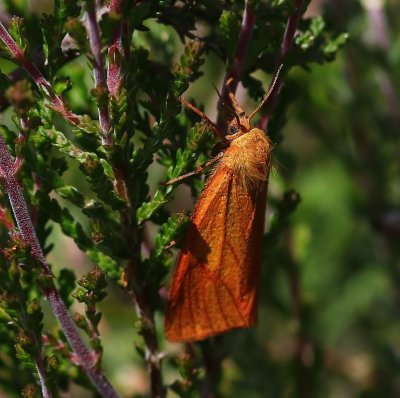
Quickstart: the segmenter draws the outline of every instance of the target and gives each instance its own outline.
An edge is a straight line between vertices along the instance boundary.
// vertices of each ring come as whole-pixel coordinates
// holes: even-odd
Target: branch
[[[64,117],[67,121],[76,126],[79,126],[79,119],[77,115],[68,110],[68,109],[62,98],[57,95],[52,88],[49,82],[47,81],[38,68],[35,63],[27,59],[23,51],[18,45],[8,32],[2,23],[0,21],[0,38],[8,49],[13,60],[23,66],[39,88],[43,90],[50,99],[52,109]]]
[[[134,291],[136,306],[136,311],[139,319],[141,320],[142,328],[141,332],[145,343],[145,357],[150,378],[151,398],[164,398],[166,395],[166,390],[163,384],[163,379],[161,369],[161,361],[163,357],[163,354],[159,352],[158,341],[154,321],[154,313],[148,304],[148,301],[141,290],[136,287]]]
[[[122,21],[120,21],[113,35],[111,44],[108,51],[107,83],[107,85],[110,95],[114,97],[117,97],[120,86],[122,82],[121,73],[121,64],[120,59],[122,51]],[[121,17],[121,8],[120,0],[112,0],[109,5],[110,11],[116,13]]]
[[[221,350],[219,349],[222,345],[224,335],[218,335],[213,338],[208,340],[207,345],[201,343],[201,350],[204,361],[204,364],[206,372],[206,376],[203,385],[201,396],[203,398],[208,398],[218,396],[216,391],[218,383],[219,376],[221,373],[221,364],[225,356],[221,354]]]
[[[35,358],[36,369],[38,373],[39,380],[41,387],[43,398],[52,398],[52,394],[51,393],[47,387],[46,382],[46,377],[44,367],[43,360],[40,354],[38,354]],[[35,338],[35,344],[37,347],[38,343],[37,340]]]
[[[221,112],[223,103],[229,103],[229,93],[235,94],[246,57],[251,42],[255,21],[255,16],[249,5],[250,1],[246,0],[239,39],[234,61],[232,68],[227,71],[224,80],[221,97],[218,104],[219,113],[218,111],[217,124],[218,128],[224,131],[225,124],[223,112]],[[302,14],[304,0],[296,0],[296,8],[294,13],[289,17],[281,45],[278,63],[274,75],[277,76],[283,62],[293,43],[297,26]],[[221,361],[215,354],[211,356],[206,356],[203,349],[203,356],[206,364],[207,378],[207,382],[204,388],[203,396],[211,396],[215,387],[215,375],[220,367]],[[270,95],[268,105],[273,106],[282,85],[280,76],[278,76]],[[260,125],[265,129],[268,122],[268,116],[264,116],[260,121]],[[230,80],[229,87],[225,84]]]
[[[43,361],[41,345],[34,333],[32,333],[32,339],[36,349],[37,353],[34,359],[36,368],[38,375],[39,381],[41,386],[42,394],[44,398],[52,398],[52,393],[47,387],[45,367]],[[20,121],[21,123],[21,127],[18,134],[18,140],[21,144],[26,138],[25,132],[28,127],[28,121],[26,116],[22,116]],[[22,163],[22,159],[18,153],[13,164],[14,170],[18,170],[18,169]],[[28,322],[24,313],[21,313],[21,317],[25,328],[28,329],[27,326]],[[23,298],[19,295],[19,299],[22,303]],[[1,171],[1,164],[0,169]]]
[[[255,22],[255,16],[250,6],[251,0],[245,0],[245,6],[243,14],[241,28],[233,64],[231,68],[227,70],[223,82],[222,92],[217,107],[218,111],[216,127],[220,131],[226,131],[226,115],[224,115],[224,103],[230,103],[230,93],[235,95],[247,54],[252,39]],[[217,380],[217,376],[220,372],[222,357],[218,352],[218,345],[216,345],[214,340],[210,340],[210,344],[214,346],[212,352],[207,352],[209,351],[202,346],[202,354],[206,371],[206,376],[202,393],[202,397],[211,397],[215,395]],[[224,336],[216,336],[220,343]],[[230,82],[228,87],[226,82]]]
[[[304,0],[296,0],[296,7],[294,13],[289,16],[285,30],[281,45],[279,57],[275,71],[273,75],[276,75],[280,67],[284,62],[286,56],[293,44],[296,31],[298,24],[303,12]],[[282,78],[279,76],[272,91],[268,103],[268,108],[272,109],[277,100],[280,91],[282,86]],[[259,123],[259,127],[264,130],[267,128],[270,116],[268,113],[264,114]]]
[[[98,96],[98,104],[99,120],[102,133],[102,141],[103,145],[113,145],[112,128],[108,106],[109,102],[108,94],[115,98],[118,96],[119,90],[122,83],[121,73],[122,23],[119,23],[113,35],[111,45],[109,46],[108,55],[107,76],[105,75],[104,60],[101,51],[101,44],[99,26],[97,20],[96,13],[95,2],[87,2],[88,11],[87,30],[92,54],[94,58],[93,69],[95,81],[95,85]],[[127,185],[124,180],[124,173],[119,169],[113,167],[115,178],[115,182],[114,186],[120,197],[124,199],[126,204],[129,206],[129,198],[127,194]],[[114,12],[120,15],[120,0],[114,0],[109,6],[109,10]]]
[[[103,145],[112,145],[112,141],[110,117],[108,109],[108,100],[105,100],[108,96],[104,67],[104,61],[101,52],[101,44],[100,33],[97,18],[95,5],[95,1],[87,1],[87,31],[91,50],[93,57],[93,69],[95,81],[95,87],[99,96],[98,101],[99,121],[102,133],[102,139]]]
[[[221,131],[225,131],[225,122],[223,112],[220,111],[223,109],[223,103],[229,103],[230,99],[229,94],[232,93],[235,95],[245,61],[247,53],[251,43],[255,21],[255,16],[250,7],[250,0],[245,0],[245,6],[243,14],[242,23],[237,47],[233,65],[226,73],[224,78],[221,97],[218,103],[218,110],[219,110],[216,124]],[[228,88],[227,83],[230,79],[230,84]]]
[[[119,396],[102,372],[96,368],[95,356],[89,351],[82,339],[71,317],[52,280],[53,276],[52,272],[45,258],[34,229],[24,197],[22,188],[16,177],[16,166],[12,159],[5,142],[0,134],[0,171],[1,181],[9,198],[14,215],[21,234],[23,238],[30,247],[32,255],[38,260],[42,268],[47,281],[46,286],[42,288],[44,296],[48,301],[53,312],[60,324],[65,336],[67,339],[80,366],[85,370],[87,375],[100,394],[104,397],[118,398]]]
[[[164,355],[159,352],[159,348],[156,330],[154,320],[154,312],[149,304],[149,300],[143,287],[143,284],[140,284],[136,277],[139,274],[138,269],[140,265],[140,259],[134,254],[140,252],[140,246],[137,242],[139,241],[137,227],[130,224],[129,214],[125,213],[121,215],[125,229],[125,233],[127,242],[132,248],[132,258],[126,270],[124,279],[128,287],[127,290],[135,304],[137,316],[141,323],[141,328],[140,333],[143,337],[145,345],[145,358],[150,379],[151,398],[163,398],[167,395],[163,380],[161,369],[161,361]]]
[[[136,313],[142,324],[142,328],[141,333],[143,337],[145,345],[145,358],[150,380],[151,397],[156,398],[160,398],[165,397],[166,393],[161,370],[161,362],[163,355],[159,351],[159,347],[154,320],[154,312],[149,303],[149,301],[143,288],[136,278],[139,273],[138,269],[141,264],[135,253],[140,252],[140,248],[137,227],[131,223],[132,218],[127,209],[120,212],[120,213],[125,232],[126,240],[132,249],[132,259],[127,267],[126,276],[127,281],[130,285],[130,293],[136,307]],[[112,0],[109,4],[110,11],[115,13],[120,17],[120,21],[112,37],[108,53],[107,81],[107,85],[109,92],[112,97],[117,98],[119,93],[119,89],[122,83],[121,70],[121,56],[123,52],[126,59],[129,59],[129,48],[122,50],[122,35],[125,24],[121,11],[121,0]],[[128,191],[129,184],[125,181],[123,170],[114,169],[116,180],[116,188],[123,198],[128,198],[133,196]],[[129,204],[129,198],[125,201]]]

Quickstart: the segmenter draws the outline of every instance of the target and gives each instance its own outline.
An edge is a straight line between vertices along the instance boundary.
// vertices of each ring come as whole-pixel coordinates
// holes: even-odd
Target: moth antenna
[[[249,117],[249,120],[251,120],[254,115],[258,112],[269,98],[273,91],[275,87],[279,77],[281,71],[283,67],[283,64],[281,64],[278,69],[275,75],[269,90],[265,97],[264,98],[254,111],[253,111]]]

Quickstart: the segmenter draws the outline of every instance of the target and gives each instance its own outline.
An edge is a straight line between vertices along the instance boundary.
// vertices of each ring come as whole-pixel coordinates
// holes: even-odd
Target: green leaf
[[[160,231],[156,236],[156,248],[154,252],[155,257],[161,256],[167,245],[173,244],[175,240],[179,238],[185,229],[190,219],[186,214],[182,213],[177,213],[168,218],[167,222],[161,225]]]
[[[329,41],[328,42],[325,46],[323,50],[325,54],[329,56],[329,55],[336,54],[341,47],[347,42],[349,38],[349,34],[347,33],[341,33],[336,37]]]
[[[76,279],[74,272],[72,270],[63,268],[61,270],[57,279],[60,294],[63,300],[66,304],[68,308],[71,306],[73,301],[71,300],[70,296],[75,287],[75,283]]]
[[[237,41],[239,34],[240,30],[241,22],[236,13],[228,10],[224,10],[221,15],[219,25],[220,23],[220,29],[224,40],[224,44],[228,57],[230,63],[232,62],[236,51]]]
[[[98,265],[103,272],[112,280],[119,280],[122,274],[122,270],[118,263],[113,259],[109,256],[97,250],[91,249],[86,252],[86,253],[93,262]]]
[[[85,198],[79,190],[73,186],[62,186],[64,187],[57,188],[56,191],[62,198],[67,200],[82,209],[85,205]]]
[[[61,95],[72,88],[72,83],[69,77],[57,77],[54,84],[54,90],[57,95]]]
[[[113,187],[114,179],[115,178],[110,165],[103,159],[99,158],[97,154],[83,151],[73,144],[60,132],[54,129],[47,129],[42,132],[52,139],[52,144],[62,152],[75,159],[80,163],[80,168],[87,178],[93,191],[97,194],[99,198],[114,209],[122,209],[125,205],[124,201],[117,195]],[[78,199],[76,195],[73,199]]]
[[[155,194],[153,198],[150,202],[143,203],[138,209],[136,215],[139,223],[142,223],[147,220],[151,218],[154,213],[161,208],[164,204],[168,202],[168,201],[165,196],[165,193],[160,190],[158,190]]]
[[[16,16],[14,16],[11,20],[9,25],[8,30],[10,34],[16,42],[19,47],[24,53],[27,52],[29,45],[27,38],[25,24],[24,19]]]

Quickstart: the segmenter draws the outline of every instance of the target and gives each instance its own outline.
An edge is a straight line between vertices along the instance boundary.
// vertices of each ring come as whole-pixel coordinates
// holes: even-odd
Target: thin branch
[[[43,360],[40,354],[39,354],[35,357],[35,361],[36,369],[38,373],[39,380],[41,387],[43,398],[52,398],[52,393],[48,390],[46,382],[46,377],[43,362]],[[35,346],[37,342],[38,341],[35,341]]]
[[[219,110],[216,124],[220,130],[225,131],[225,122],[223,112],[221,112],[224,103],[230,103],[230,93],[236,94],[237,88],[243,68],[248,50],[250,46],[253,34],[255,20],[255,16],[250,6],[250,0],[246,0],[239,37],[234,60],[232,67],[226,72],[223,83],[222,91],[218,105]],[[229,87],[226,83],[230,81]]]
[[[114,97],[118,97],[119,90],[122,83],[121,72],[121,64],[120,60],[122,47],[120,38],[116,38],[114,42],[111,45],[108,52],[108,61],[109,59],[107,70],[107,85],[110,95]]]
[[[45,368],[43,360],[41,344],[36,335],[29,330],[29,336],[32,340],[36,350],[36,353],[34,357],[35,366],[37,371],[38,377],[42,392],[43,398],[52,398],[52,392],[48,389],[47,385]],[[24,328],[27,330],[29,329],[27,325],[28,325],[27,318],[25,310],[24,310],[19,313],[20,320]],[[19,301],[23,302],[22,296],[20,292],[17,292]]]
[[[117,100],[123,80],[121,68],[122,40],[122,27],[125,22],[121,13],[120,0],[112,0],[109,6],[109,10],[117,15],[120,19],[113,34],[109,48],[107,57],[108,61],[107,68],[107,74],[106,78],[107,86],[111,101]],[[130,204],[127,185],[124,179],[124,172],[120,169],[114,168],[115,179],[115,188],[119,194],[125,201],[128,206]]]
[[[47,387],[45,367],[43,361],[41,345],[34,333],[32,333],[32,337],[37,353],[35,356],[35,363],[42,392],[43,398],[52,398],[52,393]],[[18,134],[18,140],[20,141],[20,145],[26,138],[26,130],[28,127],[28,119],[26,116],[22,116],[20,121],[21,123],[21,127]],[[22,165],[22,160],[18,153],[14,163],[14,170],[18,170],[21,163]],[[26,314],[22,312],[21,316],[25,327],[26,327],[27,323]],[[21,296],[19,301],[23,301]],[[1,164],[0,167],[1,170]]]
[[[130,295],[132,300],[135,304],[137,316],[140,321],[142,326],[140,332],[143,337],[145,345],[145,359],[150,379],[151,398],[164,398],[166,395],[166,389],[163,383],[163,379],[161,369],[161,361],[164,355],[159,352],[159,348],[154,319],[154,311],[149,303],[150,302],[142,283],[137,280],[137,276],[141,262],[137,254],[140,252],[140,244],[139,233],[136,226],[131,224],[131,218],[126,210],[121,213],[122,223],[124,226],[126,239],[127,243],[131,248],[132,257],[126,269],[124,277],[127,287],[127,291]]]
[[[148,306],[148,301],[138,289],[136,289],[135,294],[136,309],[138,316],[141,321],[143,326],[142,333],[145,343],[145,357],[150,378],[151,394],[151,398],[164,398],[166,395],[166,390],[163,384],[163,379],[161,369],[161,361],[163,357],[163,354],[159,352],[158,341],[154,321],[154,311]]]
[[[38,260],[48,281],[47,285],[43,289],[43,293],[48,301],[53,312],[60,324],[64,334],[68,341],[80,366],[85,370],[87,375],[102,396],[116,398],[119,396],[100,369],[96,367],[95,355],[90,352],[83,341],[69,313],[52,280],[53,274],[45,258],[34,229],[24,197],[22,188],[16,177],[16,172],[15,165],[2,136],[0,134],[0,171],[1,181],[9,198],[11,206],[21,234],[24,239],[30,246],[32,255]]]
[[[101,53],[101,43],[99,27],[97,20],[95,1],[87,1],[87,31],[91,50],[93,57],[93,69],[96,89],[101,96],[108,94],[107,89],[103,57]],[[99,117],[99,121],[102,132],[102,141],[104,145],[111,145],[112,141],[110,117],[107,105],[109,101],[103,101],[101,98],[98,104]]]
[[[45,368],[43,360],[41,345],[34,333],[31,333],[32,340],[37,352],[34,358],[36,369],[38,374],[39,382],[41,386],[42,394],[44,398],[52,398],[52,394],[47,385]],[[24,313],[23,318],[24,327],[26,327],[27,321]],[[22,302],[22,298],[21,299]]]
[[[223,104],[231,104],[231,95],[235,95],[245,61],[247,53],[251,43],[255,22],[255,16],[250,6],[250,0],[245,0],[245,6],[243,14],[241,28],[233,64],[231,68],[227,70],[223,82],[222,90],[218,104],[218,111],[216,127],[218,131],[226,131],[226,116],[223,111]],[[211,397],[215,395],[216,383],[216,375],[219,373],[222,360],[216,352],[209,355],[207,350],[203,349],[202,353],[205,364],[206,372],[206,380],[203,387],[202,397]],[[229,85],[227,84],[229,80]]]
[[[22,49],[18,45],[8,32],[2,23],[0,21],[0,38],[8,49],[13,60],[24,67],[28,73],[32,78],[38,87],[44,91],[50,100],[52,109],[63,116],[67,121],[76,126],[79,125],[79,117],[70,111],[68,109],[62,98],[56,94],[50,84],[45,78],[35,63],[27,59]]]
[[[255,16],[250,7],[250,1],[246,0],[241,29],[233,66],[227,72],[225,76],[222,91],[218,105],[219,110],[217,120],[217,125],[219,129],[224,130],[225,124],[223,112],[221,112],[223,103],[229,103],[229,94],[235,94],[246,57],[251,42],[255,21]],[[282,42],[276,70],[274,74],[277,78],[271,84],[268,104],[273,105],[281,88],[281,79],[279,76],[280,69],[285,58],[293,43],[297,26],[302,14],[304,0],[296,0],[296,8],[294,13],[289,17]],[[203,396],[212,396],[216,387],[214,378],[220,367],[221,361],[215,354],[210,357],[206,356],[203,351],[203,356],[206,363],[207,378],[207,382],[204,387]],[[268,116],[264,116],[259,124],[266,128],[268,121]],[[229,86],[226,84],[229,80]]]
[[[166,396],[166,389],[163,383],[163,379],[161,369],[161,362],[163,355],[159,351],[159,347],[154,319],[154,312],[149,304],[149,300],[143,287],[137,279],[138,269],[141,265],[140,258],[136,257],[140,250],[140,242],[138,230],[136,226],[132,224],[132,218],[129,208],[120,212],[121,218],[125,231],[126,240],[132,249],[132,257],[126,271],[126,279],[129,286],[128,290],[136,307],[136,313],[142,324],[142,328],[141,333],[143,337],[145,345],[145,359],[149,375],[151,395],[154,398],[162,398]],[[112,37],[108,53],[107,81],[107,85],[109,92],[112,97],[117,97],[122,82],[121,71],[121,54],[123,53],[127,60],[129,57],[129,49],[122,50],[122,39],[123,29],[125,22],[121,10],[120,0],[112,0],[109,4],[110,11],[115,13],[120,17],[120,21]],[[123,198],[130,197],[134,194],[129,193],[129,184],[126,183],[123,170],[113,169],[117,180],[116,188]]]
[[[122,51],[122,22],[121,7],[120,0],[111,0],[109,7],[110,11],[118,15],[121,19],[117,26],[112,38],[108,52],[107,80],[107,85],[110,95],[116,98],[120,87],[122,82],[121,73],[121,61],[120,59]]]
[[[223,104],[231,104],[231,98],[236,92],[245,61],[247,53],[251,43],[255,22],[255,15],[251,9],[250,4],[251,0],[245,0],[245,6],[243,14],[241,28],[233,64],[231,68],[226,72],[223,83],[222,92],[218,104],[218,111],[216,127],[219,131],[226,131],[226,116],[223,111]],[[203,386],[202,397],[212,397],[216,395],[215,393],[217,381],[217,376],[220,372],[221,364],[223,356],[218,353],[218,346],[215,344],[215,350],[209,353],[206,349],[202,348],[202,354],[206,370],[206,378]],[[217,336],[216,338],[220,343],[224,336]],[[214,339],[211,344],[214,344]]]
[[[204,365],[206,370],[206,374],[202,389],[201,396],[203,398],[212,398],[217,396],[217,387],[220,371],[221,373],[221,363],[225,356],[221,353],[221,349],[217,349],[222,346],[222,342],[224,338],[224,335],[218,335],[213,338],[208,340],[206,344],[204,343],[201,344],[201,350],[204,361]]]
[[[302,14],[304,4],[304,0],[296,0],[296,7],[294,12],[289,18],[286,27],[281,46],[280,57],[278,65],[282,64],[285,57],[292,46],[297,28],[299,22]]]
[[[112,128],[108,106],[108,94],[116,98],[122,83],[121,70],[121,56],[122,40],[121,36],[122,30],[122,22],[118,24],[116,30],[113,35],[112,42],[109,48],[108,55],[107,76],[105,73],[104,58],[101,52],[101,47],[100,32],[96,14],[95,2],[88,2],[87,5],[87,30],[92,54],[94,58],[93,67],[96,88],[100,96],[107,96],[107,101],[100,99],[98,106],[99,117],[99,121],[102,132],[102,141],[103,145],[113,145]],[[126,204],[129,206],[129,200],[123,171],[114,167],[115,182],[114,186],[120,197],[124,199]],[[120,0],[114,0],[109,6],[110,11],[120,14]]]
[[[293,44],[298,24],[302,15],[304,4],[304,0],[296,0],[296,7],[294,12],[290,16],[287,23],[281,45],[279,57],[274,75],[276,75],[278,70],[284,62],[286,56]],[[282,78],[280,77],[276,82],[275,86],[271,93],[270,98],[268,102],[268,107],[272,109],[277,100],[280,91],[282,86]],[[261,119],[259,123],[259,127],[264,130],[267,128],[270,116],[267,112]]]

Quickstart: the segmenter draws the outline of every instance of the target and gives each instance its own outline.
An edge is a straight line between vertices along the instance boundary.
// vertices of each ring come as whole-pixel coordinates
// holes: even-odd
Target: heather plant
[[[393,71],[399,64],[395,2],[377,6],[366,2],[325,2],[299,0],[207,1],[56,1],[38,14],[34,2],[6,0],[3,5],[0,32],[0,106],[3,116],[0,132],[0,391],[8,396],[56,397],[68,392],[71,396],[232,397],[323,397],[331,395],[376,397],[396,395],[398,311],[398,228],[397,135],[399,124],[397,79]],[[273,140],[275,169],[270,180],[258,327],[247,330],[238,330],[197,343],[173,345],[164,340],[162,321],[171,271],[189,219],[190,195],[195,201],[205,181],[201,174],[170,187],[164,183],[198,167],[210,158],[216,143],[210,125],[181,106],[181,95],[206,112],[221,130],[226,126],[230,87],[248,110],[261,101],[281,64],[282,70],[271,96],[255,123]],[[70,250],[85,256],[84,270],[73,263]],[[352,38],[334,59],[350,30]],[[120,378],[127,366],[132,372]]]

